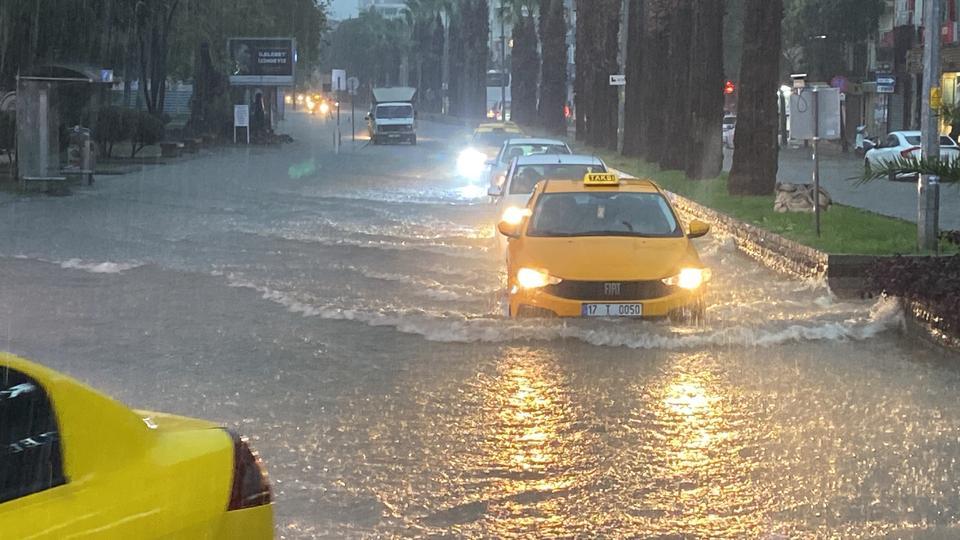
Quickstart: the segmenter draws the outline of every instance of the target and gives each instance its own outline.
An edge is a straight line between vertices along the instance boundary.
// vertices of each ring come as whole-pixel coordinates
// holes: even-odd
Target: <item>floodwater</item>
[[[228,149],[122,176],[106,177],[65,197],[2,199],[0,212],[0,347],[42,361],[135,406],[209,418],[239,428],[263,455],[275,486],[277,535],[286,539],[343,536],[570,536],[730,538],[946,538],[960,536],[960,362],[902,338],[897,306],[888,300],[838,301],[822,283],[789,280],[738,254],[729,240],[712,235],[696,242],[713,272],[707,326],[696,328],[630,321],[507,320],[501,303],[502,268],[493,246],[493,216],[483,188],[469,186],[450,172],[464,134],[457,128],[423,122],[419,146],[352,146],[348,133],[343,154],[330,152],[330,122],[295,113],[285,126],[298,142],[276,148]]]

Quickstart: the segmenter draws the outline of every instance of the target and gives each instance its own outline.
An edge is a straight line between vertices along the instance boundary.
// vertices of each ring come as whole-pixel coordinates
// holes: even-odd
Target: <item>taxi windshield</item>
[[[659,193],[596,192],[592,193],[547,193],[538,199],[527,232],[528,236],[550,237],[597,236],[678,237],[683,234],[677,220],[665,198]]]
[[[538,182],[549,179],[558,180],[581,180],[587,173],[606,172],[605,168],[598,164],[587,165],[579,164],[546,164],[544,165],[520,165],[514,171],[509,190],[509,194],[530,194]]]
[[[509,137],[516,137],[517,133],[510,133],[504,130],[497,130],[495,131],[488,131],[478,132],[474,134],[473,141],[476,144],[484,146],[501,146]]]

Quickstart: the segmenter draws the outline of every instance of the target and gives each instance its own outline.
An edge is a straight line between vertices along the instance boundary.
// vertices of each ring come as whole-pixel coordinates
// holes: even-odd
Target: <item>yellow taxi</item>
[[[260,459],[240,436],[207,421],[147,411],[135,411],[69,377],[21,358],[0,352],[0,538],[60,539],[64,538],[169,539],[234,539],[273,538],[272,493]]]
[[[653,181],[640,179],[619,179],[614,173],[589,173],[581,180],[546,180],[537,184],[526,207],[506,212],[498,225],[499,232],[508,238],[507,261],[509,308],[511,317],[602,317],[665,318],[685,322],[703,320],[705,287],[710,278],[710,270],[703,265],[691,240],[709,233],[709,224],[694,220],[685,230],[667,197]]]
[[[522,130],[515,124],[511,122],[492,122],[479,124],[474,131],[466,148],[459,153],[457,160],[457,171],[460,176],[472,181],[477,181],[488,173],[493,164],[493,160],[499,152],[504,142],[509,139],[523,136]]]

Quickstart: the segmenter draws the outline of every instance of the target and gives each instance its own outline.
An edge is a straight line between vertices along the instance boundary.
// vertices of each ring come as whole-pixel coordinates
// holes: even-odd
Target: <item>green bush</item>
[[[135,157],[136,154],[145,147],[159,142],[164,138],[165,127],[162,119],[145,111],[130,111],[130,121],[133,126],[132,137],[131,157]]]
[[[133,126],[130,122],[129,116],[130,110],[115,106],[110,106],[100,109],[98,114],[96,128],[94,132],[93,137],[98,146],[103,150],[105,157],[111,157],[114,144],[128,140],[131,138],[133,131]]]

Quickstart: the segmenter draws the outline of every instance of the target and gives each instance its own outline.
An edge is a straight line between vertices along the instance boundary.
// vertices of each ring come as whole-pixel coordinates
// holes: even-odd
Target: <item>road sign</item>
[[[247,144],[250,143],[249,110],[249,105],[243,104],[245,105],[234,105],[234,144],[237,140],[237,128],[246,128]]]
[[[249,127],[249,105],[234,105],[234,127]]]
[[[935,111],[939,111],[942,106],[942,91],[940,87],[932,87],[930,90],[930,107]]]
[[[609,85],[614,86],[626,86],[626,76],[618,74],[619,75],[609,75]]]
[[[887,73],[876,73],[876,79],[877,93],[894,93],[895,91],[896,78],[893,74]]]
[[[347,91],[346,75],[346,71],[341,69],[332,69],[331,86],[331,91]]]
[[[816,93],[812,87],[806,87],[791,95],[790,107],[791,113],[790,121],[791,125],[790,134],[791,139],[798,140],[815,139],[832,140],[840,138],[840,94],[839,89],[826,87],[817,88]],[[814,116],[815,109],[819,113],[817,120]],[[816,98],[817,106],[813,106]]]
[[[347,80],[347,87],[350,95],[356,95],[358,89],[360,84],[358,77],[349,77]]]

